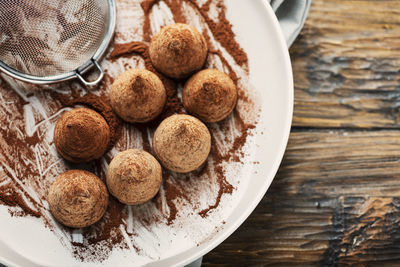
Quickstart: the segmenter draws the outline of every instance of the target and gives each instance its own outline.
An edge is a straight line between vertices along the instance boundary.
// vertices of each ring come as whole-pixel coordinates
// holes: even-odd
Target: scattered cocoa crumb
[[[170,172],[167,170],[163,171],[164,186],[165,194],[167,205],[169,208],[169,215],[167,219],[167,225],[171,225],[176,218],[177,214],[178,214],[178,210],[174,201],[180,198],[184,198],[186,200],[190,203],[190,199],[188,197],[184,192],[178,185],[174,184],[170,181]]]
[[[12,215],[17,216],[29,215],[35,217],[40,217],[42,212],[34,210],[28,206],[24,200],[23,199],[21,195],[14,192],[15,188],[14,189],[9,186],[7,186],[5,187],[0,188],[1,191],[0,196],[0,202],[10,207],[18,207],[22,209],[22,212],[18,212],[12,211],[11,212]]]
[[[179,197],[182,196],[182,193],[168,181],[165,181],[164,186],[166,194],[166,198],[167,204],[169,208],[169,215],[167,219],[167,224],[170,225],[176,218],[176,216],[178,212],[177,208],[174,202],[173,201]]]
[[[31,168],[27,162],[23,161],[19,162],[20,156],[29,153],[30,149],[40,141],[37,130],[31,137],[23,138],[16,132],[7,131],[7,128],[0,127],[0,143],[0,154],[3,159],[0,163],[0,167],[11,182],[7,183],[0,187],[0,202],[5,205],[15,208],[19,208],[20,210],[9,209],[10,214],[13,216],[26,216],[41,217],[41,213],[40,211],[41,205],[35,201],[23,187],[23,181],[29,177],[37,177],[37,172]],[[8,91],[12,93],[15,100],[14,104],[23,120],[22,114],[24,114],[23,106],[27,104],[20,96],[13,91],[11,87],[1,80],[0,81],[0,85]],[[16,176],[8,170],[16,171],[18,165],[22,165],[25,172]],[[9,122],[8,114],[4,118],[3,124],[8,126]],[[32,208],[27,204],[27,200],[31,204]],[[19,182],[16,181],[18,178]]]
[[[214,165],[215,174],[217,175],[217,181],[219,185],[219,189],[214,203],[207,208],[199,212],[199,216],[206,217],[210,211],[218,207],[221,200],[223,194],[226,193],[230,194],[232,193],[234,188],[233,187],[227,180],[225,174],[225,172],[222,166],[222,163],[226,161],[225,158],[230,159],[228,158],[232,155],[227,154],[226,156],[222,155],[215,143],[215,138],[212,133],[211,138],[212,136],[212,142],[211,155],[213,159]]]
[[[100,221],[89,227],[81,229],[83,230],[84,243],[71,242],[74,255],[82,261],[89,261],[92,259],[99,260],[105,260],[111,252],[114,247],[126,248],[126,244],[123,244],[124,238],[119,228],[123,222],[123,218],[126,217],[124,210],[125,205],[122,204],[112,196],[110,195],[108,208],[104,216]],[[72,233],[73,229],[67,227],[63,227]]]

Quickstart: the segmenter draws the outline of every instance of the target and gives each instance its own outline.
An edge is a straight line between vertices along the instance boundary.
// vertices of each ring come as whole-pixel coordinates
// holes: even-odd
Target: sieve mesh
[[[106,33],[109,17],[107,0],[101,0],[0,0],[0,60],[7,65],[24,74],[43,77],[65,74],[78,68],[87,62],[95,54],[102,42]]]

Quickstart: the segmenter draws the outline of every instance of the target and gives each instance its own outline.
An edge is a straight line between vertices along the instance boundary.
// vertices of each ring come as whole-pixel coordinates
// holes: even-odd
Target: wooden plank
[[[266,195],[256,210],[239,230],[220,246],[204,257],[204,266],[258,266],[262,265],[283,266],[318,266],[349,265],[357,263],[379,264],[394,264],[400,262],[400,200],[400,132],[395,130],[386,131],[361,131],[345,132],[341,130],[329,131],[328,130],[292,132],[284,160],[278,174]]]
[[[368,0],[347,1],[335,0],[313,0],[310,13],[302,33],[292,47],[291,52],[295,85],[295,103],[293,125],[304,127],[345,127],[368,128],[399,128],[399,114],[398,110],[400,94],[400,37],[400,2],[385,0],[380,1]]]
[[[300,193],[308,197],[315,193],[335,197],[343,195],[358,196],[385,196],[400,197],[400,131],[359,131],[349,132],[338,130],[337,131],[297,132],[292,132],[282,166],[272,188],[279,193],[285,192],[290,195],[298,194]]]

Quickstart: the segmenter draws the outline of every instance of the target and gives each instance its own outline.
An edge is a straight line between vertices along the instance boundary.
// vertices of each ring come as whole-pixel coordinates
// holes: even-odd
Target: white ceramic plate
[[[212,216],[195,226],[182,225],[176,229],[171,228],[170,233],[167,226],[163,228],[168,241],[162,244],[169,249],[153,252],[159,255],[139,258],[134,255],[135,251],[125,250],[113,252],[107,260],[103,261],[100,265],[115,266],[135,266],[140,263],[149,266],[171,266],[188,264],[213,249],[237,229],[250,214],[265,194],[277,171],[285,150],[290,130],[293,104],[293,86],[291,66],[288,51],[276,17],[266,0],[226,0],[227,16],[232,24],[238,41],[248,55],[250,72],[249,81],[257,96],[257,100],[261,106],[257,127],[254,131],[254,135],[249,137],[245,149],[246,155],[244,164],[240,168],[239,184],[235,185],[237,189],[231,196],[225,196],[221,202],[221,208],[215,212],[218,216]],[[0,262],[10,266],[99,266],[98,262],[83,263],[75,260],[68,251],[64,249],[59,240],[37,219],[28,217],[18,218],[10,217],[6,208],[0,208]],[[186,231],[192,232],[191,238],[178,234]],[[149,241],[147,248],[150,252],[155,244]],[[196,229],[203,234],[196,237]],[[218,231],[207,231],[213,228],[218,228]]]

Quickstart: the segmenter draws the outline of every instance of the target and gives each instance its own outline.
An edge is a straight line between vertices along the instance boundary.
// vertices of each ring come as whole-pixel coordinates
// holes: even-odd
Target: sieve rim
[[[87,60],[86,62],[76,69],[62,74],[49,76],[38,76],[26,74],[19,71],[9,66],[0,60],[0,70],[6,74],[16,79],[26,82],[34,84],[41,85],[52,84],[70,80],[77,78],[77,74],[83,74],[95,66],[94,62],[98,62],[102,57],[107,49],[113,37],[116,25],[116,9],[115,0],[107,0],[108,4],[109,22],[107,26],[107,30],[102,41],[100,45],[92,57]]]

